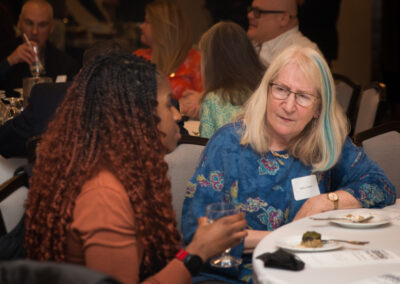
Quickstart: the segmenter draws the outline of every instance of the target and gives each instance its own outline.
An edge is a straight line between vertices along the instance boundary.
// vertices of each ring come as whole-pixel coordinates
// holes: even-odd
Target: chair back
[[[17,225],[23,216],[24,214],[24,203],[27,197],[28,187],[28,175],[24,172],[20,172],[6,181],[0,185],[0,237],[12,231]]]
[[[165,156],[165,160],[168,164],[168,173],[171,183],[172,201],[173,207],[176,213],[177,228],[180,233],[181,224],[182,210],[187,184],[193,175],[200,160],[201,154],[208,140],[209,139],[198,137],[185,135],[182,138],[177,148],[172,152]]]
[[[368,156],[379,165],[396,188],[398,198],[400,195],[400,176],[399,172],[400,164],[400,121],[394,121],[392,122],[388,122],[357,134],[353,138],[354,143],[363,147]]]
[[[385,100],[385,92],[386,88],[383,83],[376,82],[372,82],[364,87],[361,93],[356,121],[353,134],[356,134],[369,129],[374,126],[376,116],[378,111],[379,103]]]
[[[0,184],[4,183],[4,182],[12,177],[13,177],[15,170],[21,166],[27,164],[27,159],[25,158],[5,158],[0,155]]]
[[[334,73],[333,76],[335,83],[336,93],[336,97],[338,102],[346,113],[351,124],[352,128],[354,128],[357,110],[357,103],[359,99],[361,90],[361,86],[353,81],[345,75]]]

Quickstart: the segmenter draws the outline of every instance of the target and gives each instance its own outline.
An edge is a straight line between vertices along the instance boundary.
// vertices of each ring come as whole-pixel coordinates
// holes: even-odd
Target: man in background
[[[12,92],[13,89],[22,87],[22,82],[23,78],[31,76],[29,66],[35,59],[35,55],[31,46],[37,46],[39,51],[39,57],[44,67],[46,73],[42,75],[52,77],[53,80],[64,81],[71,80],[78,71],[79,67],[76,61],[71,57],[56,48],[48,42],[48,38],[53,30],[53,10],[51,5],[44,0],[28,0],[23,6],[18,21],[18,25],[21,35],[17,38],[0,45],[0,58],[2,65],[8,68],[6,75],[0,82],[0,89],[6,89],[7,92]],[[25,42],[23,34],[26,34],[31,44]]]
[[[267,67],[272,59],[280,52],[290,45],[297,44],[306,47],[310,47],[315,49],[322,54],[319,50],[317,45],[304,36],[299,30],[299,23],[297,15],[297,4],[296,0],[253,0],[252,4],[248,9],[249,28],[247,32],[248,37],[253,41],[259,54],[260,58]]]
[[[0,126],[0,154],[6,158],[15,157],[25,157],[28,155],[26,144],[29,139],[35,136],[40,136],[46,130],[48,122],[53,118],[57,108],[61,103],[66,95],[71,82],[65,83],[43,83],[34,85],[30,93],[28,105],[21,113]],[[109,40],[105,40],[96,42],[86,50],[83,56],[83,64],[87,64],[89,61],[94,60],[98,57],[108,54],[122,52],[122,48],[117,41]]]

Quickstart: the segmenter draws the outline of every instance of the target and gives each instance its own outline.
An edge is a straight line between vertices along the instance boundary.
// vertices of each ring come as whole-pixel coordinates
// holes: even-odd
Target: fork
[[[327,240],[321,240],[324,244],[328,243],[332,241],[337,242],[342,242],[351,244],[356,245],[364,245],[369,243],[369,241],[351,241],[347,240],[333,239],[329,239]]]
[[[334,217],[319,218],[317,217],[309,217],[310,219],[315,220],[345,220],[350,221],[354,223],[362,223],[367,221],[373,218],[373,216],[369,216],[365,218],[360,220],[352,220],[351,218],[347,218],[343,217],[344,218]]]

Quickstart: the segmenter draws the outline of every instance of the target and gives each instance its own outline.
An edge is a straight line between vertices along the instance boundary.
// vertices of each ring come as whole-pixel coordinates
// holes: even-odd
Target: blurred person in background
[[[257,87],[265,71],[265,68],[256,54],[252,44],[248,38],[244,29],[237,24],[232,22],[221,22],[216,24],[203,34],[200,40],[199,45],[202,57],[202,75],[204,90],[200,111],[200,136],[209,138],[222,126],[232,121],[235,116],[240,113],[243,105],[251,94]]]
[[[268,66],[273,58],[286,48],[289,46],[294,44],[313,48],[322,54],[319,50],[317,45],[304,36],[299,30],[299,26],[297,10],[297,0],[254,0],[248,10],[249,27],[247,33],[248,37],[253,41],[259,54],[261,60]]]
[[[192,48],[193,40],[189,24],[182,8],[177,4],[171,1],[160,1],[148,4],[145,9],[145,20],[140,27],[142,32],[141,37],[141,42],[150,48],[136,50],[134,54],[141,56],[155,63],[158,69],[168,76],[172,89],[172,97],[177,100],[181,98],[185,92],[201,92],[202,88],[200,64],[200,52]]]
[[[77,62],[71,57],[56,48],[47,40],[53,29],[53,10],[51,5],[45,0],[28,0],[23,6],[18,19],[18,28],[21,33],[18,38],[0,44],[0,59],[8,65],[7,75],[5,79],[0,81],[0,89],[4,89],[11,93],[14,88],[21,88],[23,78],[31,76],[29,65],[33,63],[35,59],[35,54],[32,48],[24,39],[23,34],[26,34],[32,46],[37,46],[39,51],[38,56],[44,67],[46,73],[42,74],[51,77],[54,81],[59,76],[63,76],[64,81],[72,79],[79,69]]]
[[[52,119],[57,108],[63,100],[72,82],[64,83],[43,83],[34,85],[28,100],[28,106],[18,115],[9,120],[0,126],[0,154],[6,158],[15,157],[26,157],[28,154],[26,145],[29,139],[35,136],[40,136],[46,130],[48,122]],[[83,55],[83,66],[98,56],[120,52],[122,48],[116,41],[110,40],[104,40],[96,42],[86,50]]]

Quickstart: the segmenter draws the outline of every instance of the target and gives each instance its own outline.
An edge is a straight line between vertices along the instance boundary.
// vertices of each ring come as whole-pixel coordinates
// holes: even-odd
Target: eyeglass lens
[[[309,94],[303,93],[298,93],[294,92],[287,88],[278,84],[272,83],[271,84],[272,94],[276,99],[283,100],[287,99],[290,95],[292,92],[295,96],[295,99],[296,103],[304,107],[307,107],[311,105],[314,101],[315,97]]]

